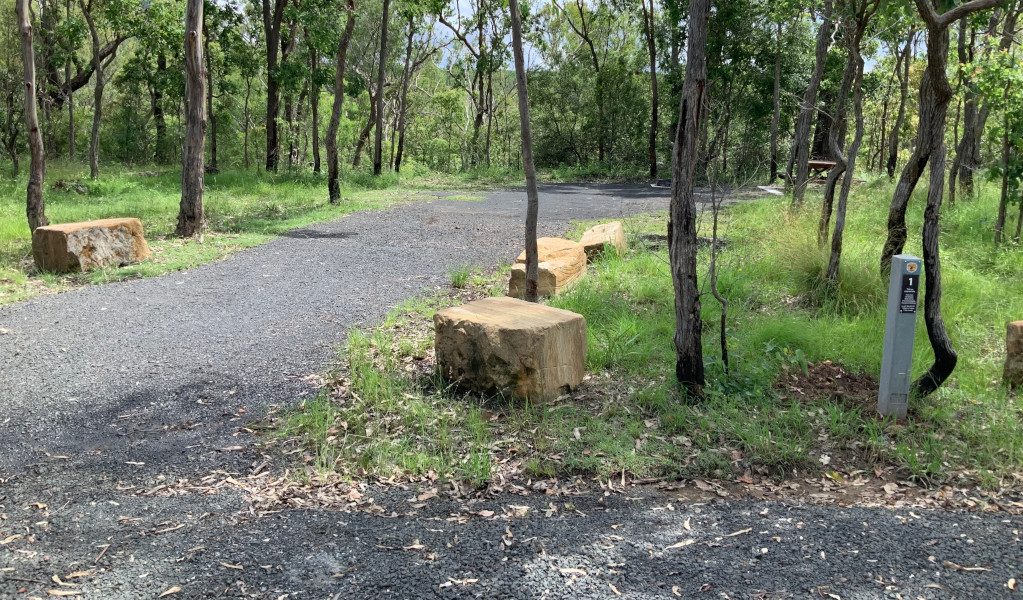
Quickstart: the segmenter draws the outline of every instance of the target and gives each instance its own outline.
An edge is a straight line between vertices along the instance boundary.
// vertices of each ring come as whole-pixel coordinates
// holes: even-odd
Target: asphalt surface
[[[52,592],[80,592],[87,598],[301,598],[1013,598],[1009,579],[1023,580],[1022,518],[1007,515],[742,501],[695,503],[673,493],[635,487],[608,496],[595,489],[576,496],[504,495],[482,502],[450,497],[418,499],[419,489],[368,486],[349,510],[278,508],[266,515],[254,510],[241,484],[280,467],[266,465],[245,425],[274,406],[296,402],[313,389],[308,376],[324,371],[350,327],[372,323],[405,298],[447,283],[449,266],[513,261],[521,243],[524,193],[496,192],[477,202],[433,200],[308,227],[219,263],[160,277],[81,289],[0,308],[0,421],[0,598],[53,597]],[[668,191],[641,186],[558,185],[541,188],[540,234],[559,234],[572,219],[609,218],[666,209]]]

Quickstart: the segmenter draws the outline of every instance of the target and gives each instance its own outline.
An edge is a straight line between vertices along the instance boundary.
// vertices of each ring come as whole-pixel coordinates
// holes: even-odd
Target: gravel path
[[[294,402],[312,389],[304,377],[322,371],[350,327],[373,322],[403,299],[447,282],[447,267],[467,263],[489,265],[513,259],[521,237],[524,200],[522,192],[498,192],[479,202],[446,201],[419,202],[389,211],[358,214],[293,232],[279,240],[192,271],[45,296],[0,309],[0,427],[0,598],[46,597],[47,590],[84,592],[86,599],[172,598],[621,598],[1012,598],[1008,579],[1023,580],[1022,519],[1005,515],[741,501],[694,503],[673,493],[637,488],[604,497],[598,490],[577,496],[502,496],[482,503],[442,497],[418,501],[415,489],[375,487],[364,490],[363,507],[371,495],[382,512],[289,509],[257,518],[234,481],[269,472],[243,425],[275,405]],[[543,186],[540,233],[559,234],[571,219],[607,218],[666,209],[666,191],[637,186]]]

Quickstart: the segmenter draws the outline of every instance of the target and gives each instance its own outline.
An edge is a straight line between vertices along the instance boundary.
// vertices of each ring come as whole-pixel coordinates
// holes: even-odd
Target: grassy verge
[[[945,271],[944,314],[961,362],[954,376],[936,395],[912,402],[909,419],[903,423],[880,420],[873,411],[883,331],[886,284],[876,268],[892,186],[883,180],[858,187],[851,202],[840,285],[827,287],[820,278],[827,259],[815,242],[817,216],[812,203],[801,212],[790,212],[786,199],[764,200],[735,207],[722,218],[721,229],[726,242],[719,258],[720,290],[731,301],[727,334],[731,358],[728,372],[719,359],[718,306],[711,296],[704,296],[705,354],[708,370],[707,398],[699,403],[683,402],[673,381],[673,295],[661,215],[626,220],[631,252],[625,257],[609,256],[595,264],[582,282],[549,303],[584,314],[588,325],[587,379],[577,392],[542,406],[465,395],[451,389],[433,373],[432,314],[440,306],[503,290],[504,278],[473,275],[463,268],[450,271],[458,291],[402,305],[378,329],[353,333],[325,392],[280,420],[279,426],[289,443],[303,444],[315,467],[351,475],[439,475],[480,484],[522,476],[715,477],[743,481],[823,473],[837,480],[867,472],[933,485],[948,483],[999,488],[1023,467],[1023,402],[999,384],[1005,321],[1023,317],[1023,254],[1018,247],[993,248],[989,227],[996,200],[988,195],[947,210],[942,252]],[[916,338],[915,375],[927,369],[931,355],[921,318]],[[921,216],[914,210],[909,228],[918,233]],[[906,251],[920,254],[919,239],[914,237]],[[708,250],[700,258],[706,268]]]
[[[206,176],[205,207],[210,229],[201,242],[173,237],[180,192],[180,169],[135,170],[106,166],[100,179],[89,181],[87,165],[50,163],[44,192],[48,217],[52,223],[76,222],[103,218],[131,216],[141,218],[155,258],[137,265],[62,276],[34,271],[29,233],[24,213],[25,174],[17,180],[0,179],[0,305],[40,294],[82,285],[157,275],[170,271],[188,269],[226,256],[237,250],[261,244],[290,229],[335,218],[351,212],[381,208],[422,197],[421,192],[433,189],[457,190],[465,192],[455,199],[477,199],[473,193],[489,186],[515,181],[512,173],[496,170],[467,173],[456,177],[416,171],[401,175],[390,174],[376,178],[365,172],[347,172],[342,182],[342,204],[335,207],[326,202],[326,177],[305,173],[271,175],[259,170],[233,170]]]

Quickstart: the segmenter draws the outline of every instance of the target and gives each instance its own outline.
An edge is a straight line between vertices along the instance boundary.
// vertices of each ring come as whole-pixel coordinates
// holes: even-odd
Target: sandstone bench
[[[1016,388],[1023,387],[1023,321],[1007,323],[1006,349],[1006,359],[1004,365],[1003,380],[1006,385],[1011,388]]]
[[[435,347],[437,364],[443,376],[464,388],[484,394],[497,393],[514,398],[540,401],[556,397],[565,391],[576,388],[582,382],[587,343],[585,317],[575,313],[507,297],[492,297],[437,311],[435,315]]]
[[[537,240],[538,252],[538,295],[543,296],[554,296],[586,273],[586,254],[581,244],[565,239],[545,237]],[[525,252],[521,252],[512,268],[508,295],[517,298],[525,297]]]
[[[579,243],[583,246],[587,259],[591,262],[602,254],[606,247],[610,247],[620,255],[624,254],[627,248],[623,226],[621,222],[616,221],[608,223],[599,224],[587,230],[582,236]]]
[[[115,218],[83,222],[44,226],[36,229],[32,238],[33,255],[37,270],[64,273],[81,271],[108,266],[119,266],[139,262],[152,256],[144,236],[141,221],[135,218]]]

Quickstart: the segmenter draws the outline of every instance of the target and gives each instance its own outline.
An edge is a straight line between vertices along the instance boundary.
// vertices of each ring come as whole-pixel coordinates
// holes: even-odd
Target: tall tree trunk
[[[217,154],[217,120],[213,105],[213,99],[215,95],[215,90],[213,77],[212,56],[209,50],[210,37],[207,25],[204,21],[202,29],[203,33],[203,43],[206,77],[206,110],[209,138],[209,152],[210,158],[209,163],[204,165],[204,169],[212,173],[219,172]]]
[[[161,88],[163,81],[163,76],[167,69],[167,64],[165,55],[161,52],[158,57],[157,62],[157,72],[158,76],[156,81],[153,85],[152,98],[152,113],[154,119],[156,134],[154,159],[160,163],[165,163],[168,159],[168,147],[167,130],[163,104],[163,94]]]
[[[649,137],[649,174],[652,179],[657,177],[657,140],[658,118],[658,103],[656,41],[654,35],[654,12],[655,8],[654,0],[650,0],[649,10],[645,0],[641,0],[644,23],[644,32],[646,39],[649,57],[651,102],[651,119]]]
[[[809,173],[808,165],[810,146],[810,129],[816,110],[817,93],[823,77],[833,29],[831,0],[825,0],[824,13],[816,41],[815,52],[815,65],[807,88],[802,99],[794,139],[796,173],[794,178],[793,205],[798,206],[802,205]]]
[[[360,133],[357,141],[352,164],[353,168],[360,166],[361,160],[362,152],[372,130],[377,121],[377,99],[380,93],[379,89],[375,95],[372,86],[368,90],[370,97],[370,114],[366,124]]]
[[[1009,127],[1008,110],[1006,110],[1003,117],[1003,130],[1001,154],[1001,171],[1002,169],[1000,198],[997,217],[995,225],[994,238],[994,242],[996,245],[1001,243],[1007,215],[1009,172],[1010,144],[1009,139]],[[1003,91],[1003,98],[1007,98],[1008,90]]]
[[[328,178],[328,192],[330,204],[338,204],[340,200],[338,144],[337,140],[344,99],[345,89],[344,79],[345,75],[347,52],[354,29],[356,12],[354,0],[347,0],[347,19],[344,31],[339,41],[335,57],[335,70],[334,95],[326,138]]]
[[[75,156],[75,133],[74,110],[73,91],[70,84],[72,76],[72,64],[70,52],[65,64],[65,93],[68,105],[68,128],[69,132],[68,143],[68,158],[73,161]],[[71,15],[71,0],[66,0],[66,19],[70,23]]]
[[[402,80],[402,87],[399,102],[397,130],[398,130],[398,137],[396,155],[394,162],[394,171],[399,174],[404,151],[407,103],[407,96],[411,78],[411,64],[415,26],[413,17],[410,13],[408,20],[408,32],[406,52]]]
[[[847,167],[844,155],[845,145],[845,127],[848,99],[858,72],[859,53],[852,38],[856,37],[854,33],[847,37],[848,52],[846,64],[828,134],[830,155],[835,162],[835,167],[829,171],[823,194],[822,209],[818,231],[818,245],[822,247],[827,242],[834,201],[834,196],[838,180],[846,171]],[[846,27],[855,27],[850,20]]]
[[[37,94],[35,76],[35,61],[33,45],[33,29],[30,19],[29,0],[17,0],[16,7],[21,40],[25,94],[25,102],[24,113],[30,150],[30,172],[27,189],[26,214],[30,231],[34,233],[37,227],[46,226],[49,222],[45,214],[45,206],[42,191],[45,174],[45,153],[37,115]]]
[[[374,175],[380,175],[383,169],[382,156],[384,121],[384,93],[388,46],[388,25],[390,0],[383,0],[383,7],[381,29],[380,51],[377,82],[376,115],[376,126],[374,152]]]
[[[202,38],[204,0],[187,0],[184,39],[186,136],[182,162],[182,190],[176,232],[180,237],[190,237],[206,229],[203,201],[204,153],[206,122],[205,84],[206,80]]]
[[[847,155],[843,155],[842,141],[832,137],[832,148],[837,158],[838,163],[844,167],[844,176],[838,202],[835,219],[835,225],[826,277],[833,282],[837,282],[842,251],[848,200],[853,182],[856,161],[864,135],[863,96],[863,85],[864,62],[860,49],[861,42],[870,20],[882,0],[862,0],[862,3],[853,3],[856,7],[855,28],[849,44],[849,61],[853,66],[853,80],[850,84],[854,94],[853,105],[855,124],[855,133]],[[845,120],[845,110],[843,105],[841,114],[838,118]]]
[[[908,98],[910,65],[913,57],[912,46],[916,31],[911,28],[902,55],[902,70],[899,75],[900,89],[900,98],[897,116],[889,138],[888,156],[886,167],[889,178],[894,178],[897,162],[901,131],[906,117],[906,107]]]
[[[284,9],[289,0],[266,0],[262,0],[262,13],[267,61],[266,139],[266,171],[278,171],[280,141],[277,121],[280,111],[280,84],[277,71],[280,52],[281,30]],[[271,10],[271,1],[274,3]]]
[[[250,120],[249,105],[251,90],[252,78],[249,76],[244,76],[246,89],[243,107],[243,149],[244,163],[246,170],[250,167],[249,148],[249,138]]]
[[[939,15],[928,0],[914,0],[920,16],[927,25],[927,66],[921,82],[919,125],[916,150],[903,171],[893,197],[889,215],[888,236],[881,258],[883,272],[890,270],[892,256],[902,251],[906,238],[905,214],[909,198],[925,167],[929,162],[930,178],[923,228],[923,256],[925,271],[925,321],[935,361],[927,372],[911,385],[914,396],[925,396],[936,390],[954,370],[957,362],[957,355],[949,340],[941,314],[941,272],[939,251],[940,211],[945,185],[945,154],[944,131],[947,109],[954,92],[947,78],[947,60],[949,48],[949,25],[960,18],[996,5],[1005,0],[971,0]]]
[[[102,60],[100,52],[100,42],[97,29],[93,18],[84,1],[79,0],[80,6],[88,25],[92,41],[92,57],[93,69],[96,76],[94,100],[95,104],[89,153],[90,171],[90,177],[96,180],[99,176],[99,142],[100,126],[102,118],[102,100],[105,83]]]
[[[694,191],[700,124],[705,103],[706,81],[706,49],[710,11],[710,0],[690,0],[685,77],[682,92],[676,141],[674,145],[672,191],[668,229],[670,262],[675,298],[676,328],[674,338],[676,353],[676,378],[691,396],[701,397],[705,379],[702,349],[702,328],[700,294],[697,273],[697,215]]]
[[[961,183],[968,196],[972,196],[973,187],[972,176],[972,169],[963,169],[964,157],[966,164],[970,163],[970,159],[965,156],[973,156],[973,145],[980,143],[975,132],[977,110],[978,94],[968,81],[965,73],[969,65],[973,61],[975,33],[965,18],[959,20],[957,47],[957,55],[961,77],[960,83],[964,88],[963,117],[963,128],[961,137],[953,135],[953,143],[957,140],[956,151],[949,174],[948,188],[949,194],[949,203],[954,205],[956,198],[956,185],[958,176],[961,172],[963,176]],[[958,118],[955,125],[958,130]]]
[[[773,112],[770,137],[770,177],[769,184],[774,183],[778,177],[778,142],[780,123],[781,108],[780,104],[781,92],[781,70],[782,24],[780,20],[776,25],[777,29],[774,76],[773,101]]]
[[[310,43],[311,78],[310,105],[312,122],[311,127],[312,132],[313,172],[317,174],[321,174],[320,140],[319,131],[319,113],[320,91],[317,72],[319,59],[315,47]]]
[[[527,210],[525,226],[526,282],[524,298],[528,301],[536,302],[538,298],[538,257],[537,238],[538,194],[532,150],[527,81],[522,46],[522,35],[521,16],[518,0],[509,0],[512,25],[513,45],[522,147],[523,164],[526,178],[527,198]]]

